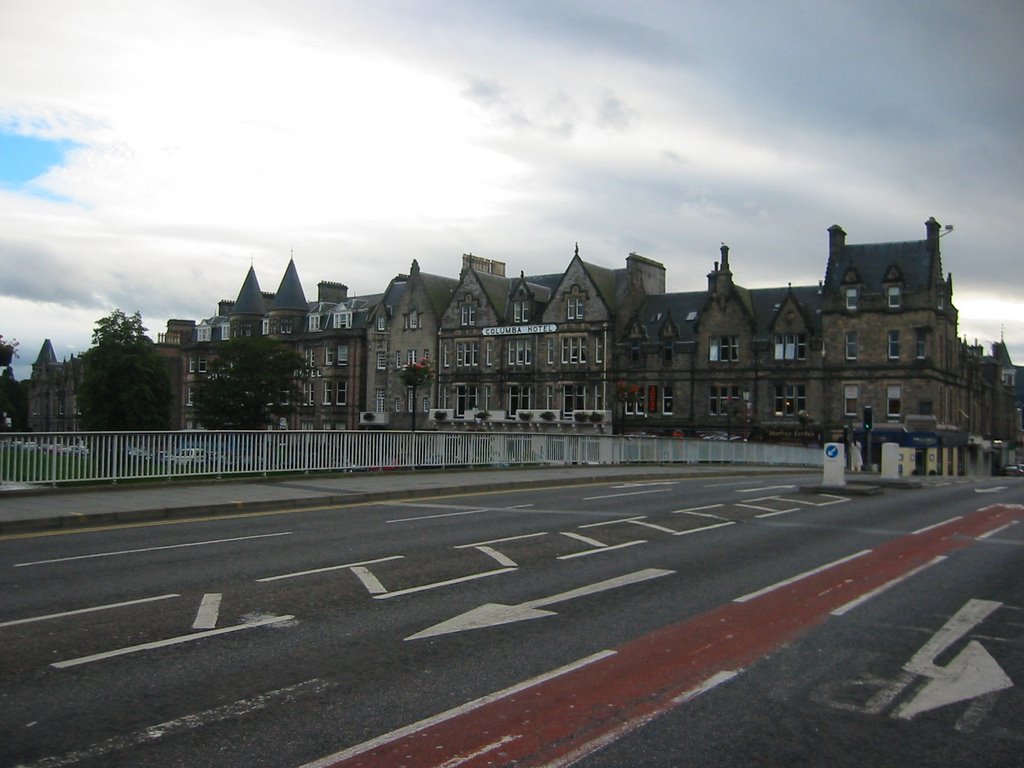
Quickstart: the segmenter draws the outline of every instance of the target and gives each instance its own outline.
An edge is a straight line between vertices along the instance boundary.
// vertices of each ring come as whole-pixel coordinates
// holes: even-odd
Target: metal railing
[[[820,467],[824,461],[818,448],[744,442],[575,433],[396,431],[188,431],[180,432],[7,433],[0,436],[0,483],[51,484],[244,475],[396,469],[560,464],[687,463],[725,463]]]

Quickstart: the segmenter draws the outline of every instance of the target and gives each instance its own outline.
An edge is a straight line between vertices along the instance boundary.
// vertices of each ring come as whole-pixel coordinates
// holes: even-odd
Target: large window
[[[567,300],[567,320],[584,320],[584,301],[582,297],[569,297]]]
[[[466,413],[467,409],[474,410],[478,408],[478,387],[475,385],[460,384],[455,386],[456,394],[455,414],[463,417]]]
[[[806,411],[806,389],[804,384],[779,384],[774,386],[774,410],[776,416],[794,416]]]
[[[924,359],[927,355],[927,331],[924,329],[916,329],[915,336],[915,357],[918,359]]]
[[[385,370],[387,366],[387,362],[386,353],[383,351],[378,351],[376,354],[376,368],[379,370]]]
[[[461,305],[461,325],[465,327],[476,325],[476,304],[472,302],[466,302]]]
[[[532,364],[532,356],[533,340],[528,338],[513,338],[508,341],[508,366],[527,366]]]
[[[887,337],[887,357],[891,360],[898,360],[900,357],[900,330],[889,330]]]
[[[562,351],[562,364],[585,364],[587,361],[587,336],[568,336],[561,339]]]
[[[530,300],[518,300],[513,302],[513,322],[518,323],[525,323],[529,322],[530,316]]]
[[[586,386],[583,384],[564,384],[562,388],[563,400],[563,410],[567,415],[573,411],[586,409]]]
[[[508,397],[508,414],[514,414],[520,409],[532,410],[533,394],[532,387],[527,385],[509,384],[507,389]]]
[[[849,331],[845,333],[845,358],[848,360],[856,360],[858,356],[858,335],[856,331]]]
[[[901,385],[887,385],[887,416],[894,418],[900,417],[902,413],[902,389]]]
[[[788,333],[790,334],[776,334],[773,338],[775,360],[805,360],[807,349],[807,338],[806,334]]]
[[[712,336],[709,340],[709,360],[721,362],[735,362],[739,360],[739,337],[734,335],[726,335],[724,336]]]
[[[845,304],[847,310],[855,310],[858,308],[859,290],[855,287],[849,287],[845,289]]]
[[[728,415],[730,407],[739,401],[741,396],[739,385],[712,385],[709,389],[709,402],[708,413],[713,416],[720,415]]]
[[[474,341],[472,342],[456,342],[456,367],[479,367],[480,341]]]
[[[856,416],[858,413],[859,397],[859,386],[855,384],[844,385],[844,415],[849,416]]]

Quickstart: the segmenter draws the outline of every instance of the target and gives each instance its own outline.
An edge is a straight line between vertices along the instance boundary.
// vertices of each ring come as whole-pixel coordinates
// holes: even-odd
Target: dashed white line
[[[0,628],[41,621],[56,619],[98,611],[106,610],[180,597],[180,594],[173,593],[158,596],[102,605],[33,617],[8,621],[0,623]]]
[[[868,549],[852,554],[789,578],[734,599],[733,602],[740,603],[746,602],[791,584],[822,572],[839,565],[869,554],[872,550]]]
[[[568,560],[617,550],[647,543],[647,540],[636,540],[614,545],[603,545],[598,548],[560,556],[556,559],[561,560]]]
[[[282,622],[292,621],[295,617],[290,615],[265,618],[239,625],[205,631],[127,647],[68,660],[57,662],[50,664],[56,668],[67,668],[143,651],[199,640],[215,636]]]
[[[399,590],[374,595],[374,599],[387,599],[439,588],[511,572],[518,570],[517,568],[509,567],[500,569],[473,574],[470,575]]]
[[[899,577],[888,582],[852,601],[832,611],[830,615],[837,616],[841,616],[868,601],[878,595],[934,565],[939,563],[946,559],[946,556],[937,556],[930,561],[906,573]]]
[[[289,573],[257,579],[256,581],[260,583],[268,582],[285,579],[300,577],[333,571],[347,569],[400,559],[404,559],[404,556],[396,555],[370,560],[324,567],[302,571]]]
[[[117,556],[140,553],[211,545],[282,536],[292,535],[292,531],[277,533],[254,535],[171,545],[167,545],[144,548],[97,553],[14,564],[14,567],[24,567],[96,558]]]
[[[580,669],[610,656],[615,656],[616,651],[606,650],[583,658],[564,666],[438,714],[387,733],[336,753],[306,764],[300,768],[325,768],[352,757],[366,753],[410,735],[421,732],[431,727],[448,721],[497,701],[504,699]]]

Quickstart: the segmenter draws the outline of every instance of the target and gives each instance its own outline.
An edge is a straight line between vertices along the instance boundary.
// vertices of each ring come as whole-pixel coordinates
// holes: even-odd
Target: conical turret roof
[[[241,315],[245,314],[256,315],[262,315],[264,311],[263,297],[254,269],[251,265],[231,312],[232,315]]]
[[[290,260],[283,278],[271,305],[270,310],[296,310],[307,311],[308,305],[295,267],[294,260]]]

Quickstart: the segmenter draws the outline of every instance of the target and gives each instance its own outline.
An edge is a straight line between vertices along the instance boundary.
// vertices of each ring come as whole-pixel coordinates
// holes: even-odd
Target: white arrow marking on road
[[[965,604],[914,656],[904,667],[906,671],[931,678],[930,682],[911,700],[899,708],[893,716],[908,720],[921,713],[946,705],[975,698],[982,695],[1011,687],[1015,684],[985,649],[976,641],[971,641],[945,668],[934,665],[934,659],[984,620],[1003,604],[998,602],[972,599]]]
[[[553,611],[543,610],[543,607],[633,584],[666,576],[675,573],[671,570],[651,568],[606,580],[558,594],[514,605],[488,603],[405,638],[411,640],[494,626],[526,620],[556,615]]]

